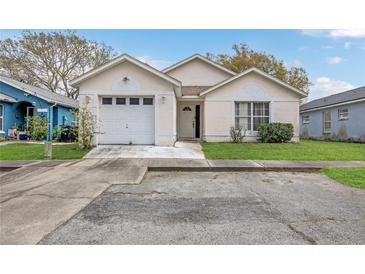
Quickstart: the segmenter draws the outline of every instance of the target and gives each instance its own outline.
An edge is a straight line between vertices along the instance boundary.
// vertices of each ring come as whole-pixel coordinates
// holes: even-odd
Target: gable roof
[[[253,72],[258,74],[282,86],[283,86],[304,97],[308,96],[307,92],[298,89],[292,86],[287,83],[276,78],[254,67],[251,68],[246,70],[238,74],[219,83],[204,91],[199,94],[201,96],[205,95],[235,80],[242,77],[247,74]]]
[[[13,87],[21,90],[32,95],[40,98],[50,103],[55,103],[68,107],[74,108],[78,108],[78,101],[67,97],[56,93],[49,90],[37,87],[18,81],[7,76],[3,75],[0,74],[0,81]]]
[[[158,70],[147,64],[142,62],[131,56],[127,54],[122,54],[111,60],[81,75],[70,81],[70,85],[76,87],[82,82],[115,66],[126,61],[127,61],[143,69],[148,71],[157,76],[169,82],[178,88],[178,89],[181,94],[181,82],[174,78]]]
[[[177,63],[162,70],[162,72],[166,73],[175,69],[195,59],[198,59],[215,67],[232,75],[236,75],[236,73],[211,60],[199,54],[195,54],[191,56],[182,60]]]
[[[313,110],[318,108],[322,108],[330,106],[344,103],[348,103],[359,100],[364,99],[365,101],[365,86],[343,92],[335,94],[325,97],[314,100],[300,106],[300,111],[308,111]]]

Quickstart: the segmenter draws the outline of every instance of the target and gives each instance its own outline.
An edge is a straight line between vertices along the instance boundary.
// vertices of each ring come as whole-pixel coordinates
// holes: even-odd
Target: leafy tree
[[[23,32],[20,38],[16,39],[7,38],[9,39],[0,40],[0,69],[13,78],[29,84],[48,89],[52,91],[61,93],[76,99],[79,91],[68,85],[68,81],[85,72],[86,71],[106,62],[115,55],[112,48],[102,43],[100,44],[95,41],[88,40],[81,36],[77,35],[75,31],[37,32],[27,31]]]
[[[207,53],[207,57],[212,60],[221,64],[225,67],[237,73],[241,72],[250,68],[255,67],[301,90],[308,91],[310,83],[309,80],[308,75],[304,68],[298,67],[287,68],[282,60],[278,60],[272,55],[262,52],[254,51],[245,44],[237,44],[232,47],[234,52],[233,55],[223,54],[215,55],[211,53]]]

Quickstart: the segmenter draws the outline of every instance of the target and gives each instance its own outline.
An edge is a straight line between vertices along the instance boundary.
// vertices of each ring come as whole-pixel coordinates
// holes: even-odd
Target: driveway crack
[[[317,245],[317,242],[311,237],[307,235],[301,231],[297,230],[295,227],[290,224],[287,224],[288,228],[294,232],[299,235],[306,241],[310,244],[313,245]]]

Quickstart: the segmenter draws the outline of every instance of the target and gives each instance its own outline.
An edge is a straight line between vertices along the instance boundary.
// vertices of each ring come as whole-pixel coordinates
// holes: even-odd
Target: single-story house
[[[274,122],[292,123],[294,127],[294,136],[292,141],[299,141],[299,110],[300,100],[308,94],[256,68],[252,68],[238,74],[198,54],[185,59],[161,71],[154,68],[126,54],[123,54],[100,66],[74,79],[69,83],[74,87],[79,88],[79,97],[80,107],[88,107],[95,118],[97,133],[94,138],[94,144],[152,144],[162,146],[172,146],[178,140],[204,140],[210,142],[230,141],[230,127],[243,128],[247,141],[256,140],[257,136],[257,128],[261,123]]]
[[[4,75],[0,75],[0,135],[4,136],[8,136],[11,129],[18,127],[22,128],[26,131],[27,125],[26,117],[41,115],[48,117],[48,112],[51,108],[52,116],[53,126],[60,125],[69,125],[75,120],[71,110],[78,108],[78,101],[42,88],[35,87],[13,79]]]
[[[304,104],[300,107],[301,125],[301,135],[306,138],[333,139],[347,140],[348,139],[356,140],[365,142],[365,86],[344,92],[321,98]]]

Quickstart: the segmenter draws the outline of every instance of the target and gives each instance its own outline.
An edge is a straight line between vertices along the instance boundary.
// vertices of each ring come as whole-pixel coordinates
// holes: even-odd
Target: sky
[[[256,30],[120,30],[115,29],[111,30],[77,30],[77,33],[89,39],[98,41],[114,48],[117,53],[127,53],[157,68],[162,69],[196,53],[204,55],[208,52],[216,54],[232,54],[232,48],[233,44],[245,43],[255,50],[274,55],[278,59],[283,60],[287,66],[301,66],[308,72],[311,83],[309,100],[329,95],[365,85],[365,30]],[[15,38],[21,34],[21,30],[0,30],[0,39]]]

